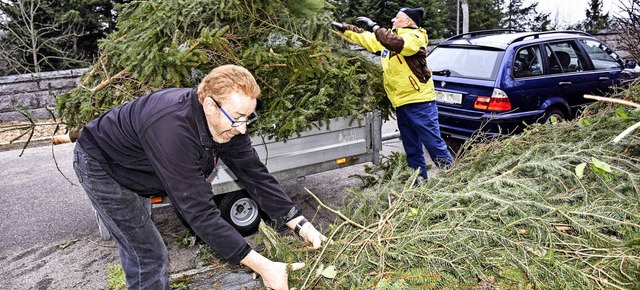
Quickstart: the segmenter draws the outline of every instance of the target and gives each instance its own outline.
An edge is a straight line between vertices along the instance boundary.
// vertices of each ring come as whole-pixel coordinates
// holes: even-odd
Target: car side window
[[[541,75],[543,74],[541,56],[540,48],[536,45],[522,48],[516,53],[513,64],[513,76],[517,78]]]
[[[599,41],[587,39],[581,39],[580,41],[583,43],[584,47],[592,61],[595,70],[622,69],[622,62],[620,61],[620,57],[605,45]]]
[[[581,72],[585,70],[585,59],[574,41],[566,41],[562,42],[550,43],[546,45],[546,54],[548,62],[549,72],[551,74]]]

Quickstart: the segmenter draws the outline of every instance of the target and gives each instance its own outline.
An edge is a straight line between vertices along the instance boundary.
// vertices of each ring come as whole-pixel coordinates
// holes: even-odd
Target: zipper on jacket
[[[409,74],[408,78],[411,84],[416,91],[420,92],[420,86],[416,80],[410,75]]]

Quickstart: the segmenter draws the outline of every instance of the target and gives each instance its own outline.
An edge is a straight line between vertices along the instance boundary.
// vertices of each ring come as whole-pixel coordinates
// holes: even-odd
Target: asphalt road
[[[20,156],[21,150],[0,151],[0,251],[4,252],[34,244],[40,244],[54,240],[62,240],[73,237],[90,235],[97,229],[90,203],[78,183],[72,167],[72,161],[73,143],[54,146],[45,146],[29,148]]]

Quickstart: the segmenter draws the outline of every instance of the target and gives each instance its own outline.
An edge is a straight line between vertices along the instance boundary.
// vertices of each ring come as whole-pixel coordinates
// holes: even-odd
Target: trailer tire
[[[257,232],[262,214],[256,202],[243,190],[241,191],[237,191],[226,193],[220,200],[218,207],[221,212],[221,217],[236,229],[242,236],[247,236]]]

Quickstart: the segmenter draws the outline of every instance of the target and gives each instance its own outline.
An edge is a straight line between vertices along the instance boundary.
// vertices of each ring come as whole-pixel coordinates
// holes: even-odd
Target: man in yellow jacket
[[[406,154],[409,167],[416,169],[420,168],[422,177],[427,178],[426,163],[422,147],[426,148],[432,160],[439,168],[453,163],[453,158],[440,134],[437,107],[435,103],[435,90],[430,70],[427,66],[426,59],[428,40],[426,30],[420,27],[423,8],[409,8],[405,7],[400,10],[392,21],[393,25],[391,30],[382,27],[367,17],[358,17],[355,21],[365,23],[370,32],[351,24],[334,22],[333,25],[339,30],[343,32],[344,36],[371,52],[380,56],[382,65],[385,91],[391,103],[396,110],[398,125]]]

